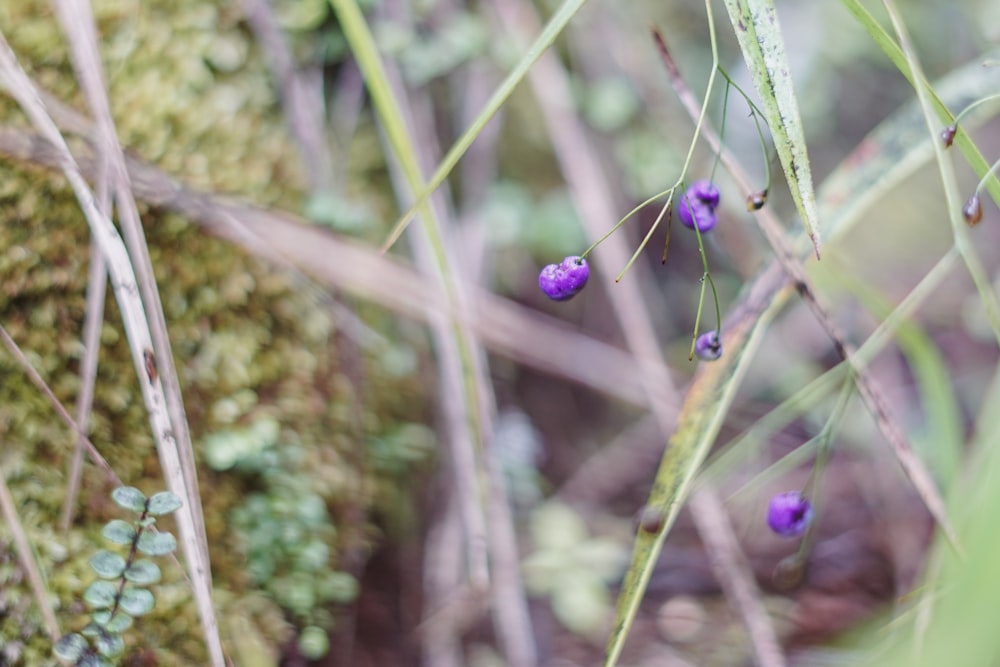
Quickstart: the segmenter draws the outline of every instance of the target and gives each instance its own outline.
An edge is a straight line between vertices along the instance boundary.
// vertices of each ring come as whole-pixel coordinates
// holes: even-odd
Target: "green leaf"
[[[120,577],[126,566],[126,561],[121,555],[105,550],[101,550],[94,554],[89,561],[92,568],[101,578],[108,579],[115,579]]]
[[[146,507],[147,511],[150,515],[157,516],[168,514],[177,510],[182,506],[182,501],[178,496],[169,491],[164,491],[155,494],[150,498]]]
[[[81,630],[81,634],[87,637],[93,638],[99,636],[104,630],[103,625],[96,622],[90,622]],[[103,610],[95,613],[101,613],[110,614],[110,612],[103,612]]]
[[[153,561],[146,559],[136,559],[124,572],[125,579],[133,583],[140,585],[147,585],[157,583],[161,577],[161,572],[159,567]]]
[[[173,552],[176,548],[176,540],[172,534],[167,532],[154,533],[150,532],[144,532],[139,537],[137,546],[138,550],[146,554],[154,556],[159,556],[166,555]]]
[[[113,606],[118,595],[118,586],[108,581],[100,580],[92,583],[85,591],[83,596],[86,603],[93,609],[105,609]]]
[[[127,486],[115,488],[112,492],[111,496],[115,503],[125,509],[139,513],[144,512],[146,505],[146,497],[138,488]]]
[[[63,636],[58,640],[54,646],[54,654],[60,659],[69,662],[76,662],[84,653],[88,647],[88,642],[84,637],[76,633],[72,633]]]
[[[102,627],[109,632],[120,634],[132,626],[134,618],[119,609],[112,618],[110,610],[99,610],[94,612],[92,616],[94,623]]]
[[[102,531],[104,538],[116,544],[131,545],[134,540],[136,535],[136,531],[132,524],[119,519],[115,519],[108,522],[104,527]]]
[[[110,663],[97,654],[91,654],[83,657],[74,667],[111,667]]]
[[[119,604],[121,609],[131,616],[140,616],[145,614],[152,610],[154,606],[154,596],[149,590],[142,588],[128,587],[123,592]]]
[[[812,241],[816,258],[820,256],[819,222],[809,160],[797,102],[791,78],[791,72],[776,12],[772,0],[726,0],[726,6],[746,63],[761,100],[771,134],[791,192],[806,231]]]
[[[326,574],[317,580],[317,586],[319,595],[323,600],[338,603],[349,603],[355,600],[359,591],[359,585],[356,578],[350,574],[345,572],[334,571]]]
[[[95,639],[95,646],[100,655],[108,657],[113,657],[121,654],[124,650],[124,640],[120,635],[112,633],[103,634]]]
[[[329,650],[329,640],[327,631],[317,626],[306,626],[299,635],[298,644],[299,649],[308,660],[318,660],[326,655]]]

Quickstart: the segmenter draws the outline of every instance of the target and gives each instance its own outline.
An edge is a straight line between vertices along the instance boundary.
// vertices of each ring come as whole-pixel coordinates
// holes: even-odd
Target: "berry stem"
[[[963,108],[954,118],[952,125],[953,127],[957,127],[962,118],[966,116],[977,107],[992,101],[1000,100],[1000,93],[996,93],[980,98]]]
[[[722,111],[719,131],[720,147],[725,138],[725,134],[727,123],[729,95],[732,84],[728,80],[727,76],[727,83],[723,97]],[[721,150],[716,152],[709,178],[710,181],[715,182],[715,175],[721,159]]]
[[[629,270],[648,243],[651,237],[664,217],[670,209],[672,202],[674,190],[677,186],[676,185],[668,191],[669,193],[667,200],[660,211],[650,228],[622,270],[615,278],[615,282],[619,282],[627,271]],[[663,253],[666,254],[666,247]]]
[[[661,219],[665,211],[670,205],[673,193],[677,185],[651,196],[641,203],[636,206],[620,219],[615,224],[610,230],[593,243],[580,255],[581,259],[586,259],[593,250],[613,234],[628,220],[645,207],[664,196],[668,197],[666,204],[657,219],[657,222]],[[638,250],[633,256],[633,260],[629,262],[629,267],[638,253]],[[620,279],[624,272],[623,271],[616,280]]]
[[[763,194],[769,192],[771,184],[771,171],[770,167],[771,161],[768,152],[766,139],[761,126],[761,120],[764,114],[743,89],[731,77],[725,69],[719,66],[719,72],[725,79],[727,83],[727,94],[730,86],[736,89],[747,103],[750,110],[750,116],[754,121],[760,142],[765,172],[765,184],[762,190]],[[724,134],[725,111],[719,135],[720,147]],[[717,164],[721,156],[721,150],[717,155]]]
[[[711,288],[715,307],[716,321],[716,333],[721,341],[721,310],[717,290],[709,269],[702,236],[696,220],[694,227],[699,248],[699,254],[702,262],[703,274],[701,281],[701,288],[689,355],[689,361],[693,360],[704,301],[706,281]],[[688,205],[692,206],[689,198]]]
[[[822,513],[822,500],[818,491],[819,484],[832,452],[832,446],[833,436],[840,422],[852,396],[855,383],[855,374],[849,371],[845,378],[836,402],[822,429],[811,441],[815,441],[818,446],[812,472],[803,487],[802,494],[810,499],[817,517]],[[810,551],[814,541],[815,527],[818,522],[814,521],[807,528],[794,557],[797,563],[804,563]]]
[[[710,3],[706,0],[713,61],[704,99],[693,137],[690,144],[678,179],[670,188],[648,199],[631,211],[608,232],[583,253],[580,257],[585,257],[598,245],[611,235],[628,219],[648,204],[665,195],[669,197],[652,225],[626,265],[616,278],[616,282],[620,281],[644,249],[655,231],[669,209],[674,191],[683,184],[689,169],[705,120],[719,66],[718,47],[714,19],[711,9]],[[676,72],[677,68],[659,32],[654,29],[653,35],[665,64],[670,71]]]
[[[1000,168],[1000,159],[992,164],[977,185],[975,191],[975,195],[978,196],[984,187],[986,183]]]

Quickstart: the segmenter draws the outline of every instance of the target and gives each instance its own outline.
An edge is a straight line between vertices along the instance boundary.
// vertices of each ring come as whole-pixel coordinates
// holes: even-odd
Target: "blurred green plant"
[[[309,659],[318,659],[328,652],[327,632],[335,625],[329,606],[351,602],[357,594],[358,584],[354,577],[332,567],[337,531],[322,496],[303,481],[309,474],[302,466],[303,451],[293,443],[280,443],[280,425],[274,419],[261,419],[246,428],[215,433],[205,440],[206,457],[210,466],[219,471],[232,470],[254,476],[264,490],[247,495],[231,512],[230,520],[243,550],[249,577],[292,617],[299,628],[299,650]]]
[[[549,502],[533,511],[531,517],[531,533],[536,549],[522,562],[526,587],[532,594],[549,598],[554,615],[565,627],[577,634],[591,638],[598,637],[605,631],[613,609],[607,585],[618,578],[627,556],[625,545],[611,538],[592,536],[580,515],[569,506],[558,502]]]

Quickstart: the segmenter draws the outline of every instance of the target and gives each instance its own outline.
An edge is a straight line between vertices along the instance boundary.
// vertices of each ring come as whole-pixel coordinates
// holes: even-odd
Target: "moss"
[[[301,483],[324,500],[336,530],[330,531],[330,567],[373,532],[363,521],[385,489],[399,489],[395,474],[367,462],[369,441],[388,441],[408,423],[425,420],[425,379],[417,376],[418,368],[383,363],[381,350],[362,354],[345,341],[315,290],[164,211],[141,211],[197,447],[209,434],[274,418],[280,425],[280,446],[295,449],[293,474],[306,474]],[[202,0],[155,0],[139,3],[98,0],[94,4],[100,27],[111,98],[123,145],[195,186],[240,194],[260,204],[296,208],[301,204],[301,174],[262,59],[235,10]],[[0,320],[65,405],[72,406],[78,394],[90,232],[62,178],[21,164],[0,161]],[[79,521],[67,536],[55,534],[73,437],[9,355],[0,353],[0,465],[28,526],[40,559],[50,590],[60,601],[59,618],[65,632],[85,622],[78,599],[92,578],[86,560],[101,545],[100,526],[117,512],[107,499],[108,483],[93,467],[86,468]],[[202,493],[225,639],[235,643],[252,628],[255,645],[275,654],[291,632],[279,608],[253,588],[229,514],[261,483],[257,476],[214,471],[201,467]],[[122,479],[149,492],[164,487],[116,305],[109,292],[89,435]],[[59,29],[46,0],[0,3],[0,26],[31,75],[56,95],[82,108]],[[159,665],[204,664],[198,620],[179,566],[167,566],[154,613],[139,621],[141,632],[128,632],[131,653],[154,656]],[[0,664],[51,664],[51,647],[29,603],[30,595],[0,530],[0,635],[6,642]],[[0,122],[25,123],[9,100],[1,99]],[[381,329],[396,327],[380,310],[366,307],[364,316]],[[385,359],[414,355],[405,342]],[[423,346],[421,331],[407,330],[413,346]],[[404,443],[397,450],[403,462],[413,455]]]

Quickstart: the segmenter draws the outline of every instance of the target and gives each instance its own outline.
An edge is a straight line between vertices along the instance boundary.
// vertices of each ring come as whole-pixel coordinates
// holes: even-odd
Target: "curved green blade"
[[[816,258],[820,257],[819,219],[805,139],[777,15],[772,0],[725,0],[726,7],[744,57],[762,103],[772,137],[792,195],[806,231],[812,242]]]

